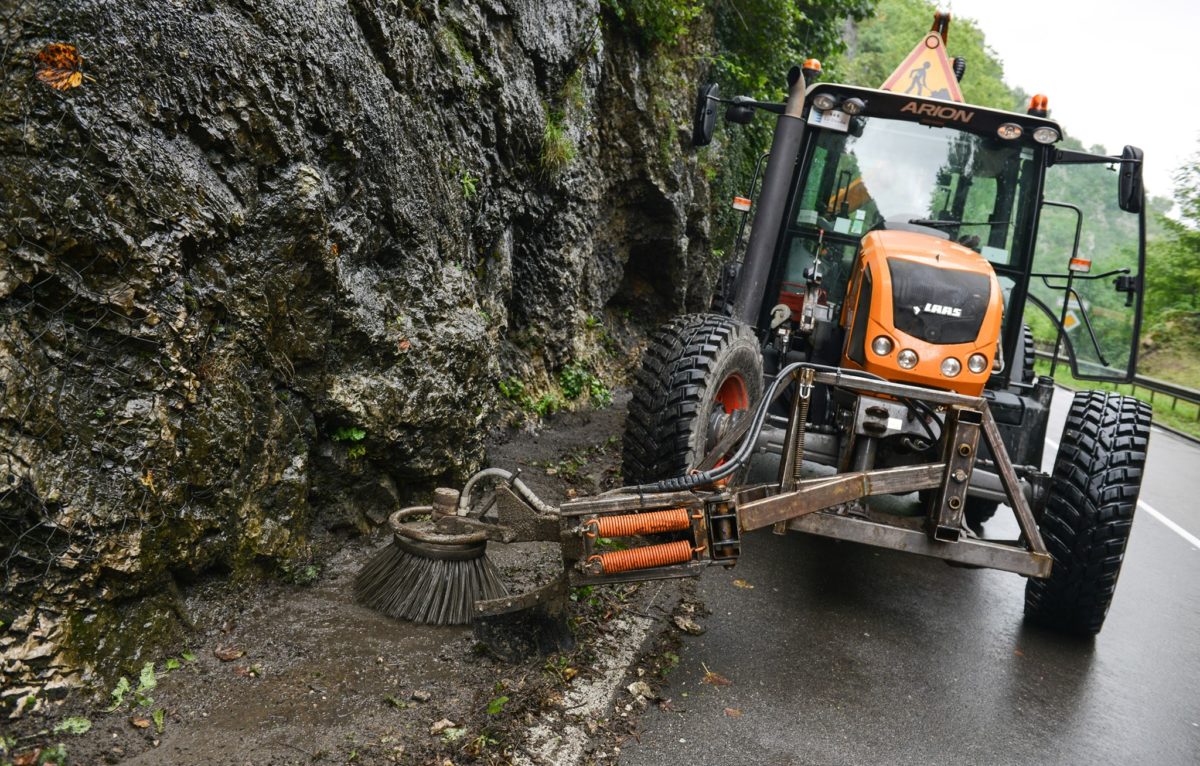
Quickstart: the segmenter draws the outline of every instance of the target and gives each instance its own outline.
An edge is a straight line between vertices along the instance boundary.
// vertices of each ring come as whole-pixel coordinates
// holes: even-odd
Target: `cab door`
[[[1046,175],[1025,318],[1033,330],[1036,347],[1051,354],[1052,366],[1068,362],[1075,379],[1129,383],[1135,375],[1142,309],[1145,244],[1145,209],[1141,183],[1141,151],[1128,146],[1119,158],[1058,149]]]

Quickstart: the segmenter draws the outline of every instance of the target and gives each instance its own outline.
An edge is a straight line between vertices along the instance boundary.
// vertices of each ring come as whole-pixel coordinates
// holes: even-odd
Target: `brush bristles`
[[[355,601],[388,616],[420,623],[438,625],[464,625],[472,622],[475,601],[504,597],[507,591],[494,564],[485,555],[467,560],[446,560],[422,557],[401,549],[392,542],[374,557],[357,576],[354,591]]]

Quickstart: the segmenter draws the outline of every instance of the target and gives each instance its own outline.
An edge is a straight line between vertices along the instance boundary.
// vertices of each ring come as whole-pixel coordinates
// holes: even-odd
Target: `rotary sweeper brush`
[[[1060,148],[1062,132],[1039,94],[1024,114],[966,105],[958,89],[966,62],[946,57],[949,14],[937,14],[934,25],[880,90],[816,82],[820,66],[812,60],[790,72],[785,103],[721,97],[715,84],[699,88],[692,138],[697,147],[710,142],[720,104],[729,123],[749,123],[759,111],[777,115],[773,142],[738,209],[755,213],[747,242],[739,235],[711,313],[675,318],[652,338],[635,379],[622,448],[625,488],[551,508],[511,474],[489,468],[458,493],[442,489],[434,506],[397,512],[390,521],[396,542],[359,578],[358,598],[392,615],[436,623],[517,619],[537,645],[557,641],[568,586],[697,575],[709,565],[737,563],[744,534],[767,526],[911,552],[963,566],[1000,569],[1025,576],[1027,618],[1073,633],[1099,632],[1113,596],[1137,501],[1149,434],[1149,409],[1133,398],[1102,391],[1079,392],[1071,404],[1052,473],[1041,471],[1053,378],[1034,373],[1034,325],[1054,369],[1068,363],[1076,379],[1126,382],[1133,375],[1141,317],[1145,219],[1140,150],[1129,146],[1117,157]],[[508,595],[483,552],[487,542],[558,542],[564,567],[554,581],[530,592]],[[1002,503],[1012,510],[1019,536],[990,539],[985,532]],[[895,513],[868,497],[908,495],[923,511]],[[1108,168],[1117,169],[1113,198],[1099,201],[1088,191],[1112,183]],[[1080,205],[1045,198],[1051,186],[1060,195],[1079,188]],[[752,461],[756,475],[777,460],[771,481],[747,484]],[[485,480],[494,486],[490,505],[471,501]]]

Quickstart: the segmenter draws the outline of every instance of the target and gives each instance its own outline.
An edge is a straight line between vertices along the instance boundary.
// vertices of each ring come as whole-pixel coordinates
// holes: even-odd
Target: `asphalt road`
[[[951,568],[940,561],[810,536],[757,533],[745,540],[741,562],[732,571],[710,570],[699,582],[699,592],[711,610],[703,636],[686,638],[678,666],[665,690],[670,705],[645,713],[640,741],[623,748],[622,764],[1156,764],[1200,764],[1200,551],[1195,544],[1200,530],[1200,447],[1158,429],[1153,433],[1147,477],[1116,596],[1103,631],[1093,640],[1069,639],[1022,623],[1024,579],[1003,572]],[[989,536],[1017,535],[1015,521],[1004,507],[985,529]],[[1057,439],[1071,394],[1059,391],[1049,432]],[[732,681],[728,686],[702,683],[708,670]],[[1183,535],[1158,519],[1146,505],[1180,527]]]

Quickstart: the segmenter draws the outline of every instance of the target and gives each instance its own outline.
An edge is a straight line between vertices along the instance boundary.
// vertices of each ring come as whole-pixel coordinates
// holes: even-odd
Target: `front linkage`
[[[443,540],[485,538],[502,543],[541,541],[560,543],[564,567],[561,576],[533,592],[475,602],[475,622],[535,610],[561,615],[568,585],[579,586],[699,575],[710,564],[734,565],[741,552],[741,534],[770,526],[780,533],[793,530],[941,558],[961,565],[999,569],[1041,579],[1050,576],[1052,561],[1039,532],[1029,497],[1041,503],[1040,476],[1031,468],[1014,469],[985,398],[889,382],[857,371],[800,363],[785,368],[774,380],[756,409],[729,423],[706,459],[690,475],[570,501],[556,508],[543,504],[519,479],[491,468],[488,473],[502,479],[489,514],[471,513],[465,495],[458,512],[440,516],[434,523]],[[859,397],[857,429],[865,435],[885,429],[891,402],[915,399],[944,414],[946,429],[940,461],[901,467],[861,470],[815,478],[802,479],[799,468],[803,459],[806,398],[814,385],[824,385]],[[1021,538],[1011,541],[982,540],[964,532],[963,513],[981,436],[991,450],[996,476],[1020,526]],[[744,487],[736,483],[750,459],[770,405],[793,383],[796,387],[777,481]],[[874,512],[860,502],[868,496],[929,491],[925,517],[899,517]],[[607,541],[645,535],[671,540],[612,550]]]

